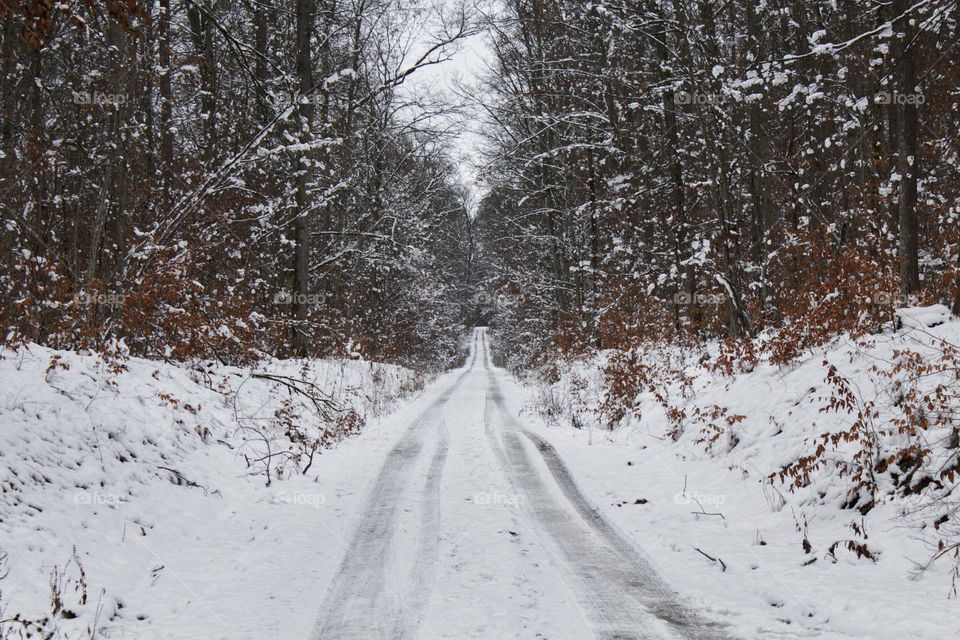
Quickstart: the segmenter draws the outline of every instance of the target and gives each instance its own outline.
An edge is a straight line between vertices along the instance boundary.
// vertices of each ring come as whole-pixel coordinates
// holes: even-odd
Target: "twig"
[[[709,513],[704,510],[702,506],[696,498],[692,498],[700,508],[700,512],[691,512],[692,514],[697,515],[718,516],[722,518],[720,519],[725,519],[722,513],[717,512],[715,513]]]
[[[207,489],[201,485],[187,478],[177,470],[167,467],[159,466],[156,468],[169,472],[175,476],[179,484],[183,484],[190,487],[201,488],[205,493],[209,493]]]
[[[715,558],[704,552],[700,549],[695,547],[694,549],[705,557],[712,561],[720,564],[722,568],[722,571],[726,572],[726,566],[724,562],[719,557]]]
[[[310,381],[275,374],[261,373],[252,373],[250,378],[268,380],[279,384],[287,388],[289,392],[298,394],[308,399],[313,405],[319,416],[323,419],[329,419],[329,410],[338,413],[343,409],[332,396]]]

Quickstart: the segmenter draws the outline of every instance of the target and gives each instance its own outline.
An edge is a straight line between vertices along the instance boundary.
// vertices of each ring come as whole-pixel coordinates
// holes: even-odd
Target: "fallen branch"
[[[342,408],[331,395],[327,393],[311,381],[274,374],[262,373],[252,373],[251,378],[267,380],[284,386],[290,393],[300,395],[308,399],[313,405],[318,415],[325,420],[333,419],[329,412],[340,413]]]
[[[717,512],[715,513],[710,512],[706,512],[702,506],[697,499],[693,497],[694,503],[695,501],[700,508],[700,512],[691,512],[692,514],[697,515],[718,516],[722,518],[720,519],[725,519],[722,513]]]
[[[698,548],[693,548],[705,557],[712,561],[720,564],[722,568],[722,571],[726,572],[726,566],[724,562],[719,557],[715,558],[704,552]]]
[[[191,487],[201,488],[205,494],[209,492],[207,489],[201,485],[185,477],[183,474],[176,470],[168,467],[159,466],[156,468],[166,471],[175,477],[178,485],[184,485]]]

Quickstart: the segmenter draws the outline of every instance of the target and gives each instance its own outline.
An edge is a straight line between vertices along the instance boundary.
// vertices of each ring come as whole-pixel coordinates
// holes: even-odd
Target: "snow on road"
[[[518,501],[485,439],[483,420],[487,381],[483,369],[483,336],[479,331],[475,333],[467,368],[436,386],[442,390],[404,432],[388,454],[355,527],[355,533],[319,613],[314,638],[374,638],[547,637],[589,637],[583,633],[569,635],[569,629],[584,625],[566,589],[558,580],[541,546],[531,539],[518,511]]]
[[[944,637],[951,626],[953,599],[927,611],[925,627],[912,620],[938,587],[913,583],[885,594],[877,573],[877,567],[852,561],[801,565],[793,529],[778,528],[760,496],[750,500],[724,466],[692,457],[671,461],[682,473],[668,472],[639,440],[636,446],[572,429],[551,429],[524,409],[531,393],[491,362],[487,331],[477,329],[466,365],[439,377],[419,397],[323,454],[308,476],[294,475],[265,488],[262,477],[250,476],[229,436],[234,409],[223,404],[223,395],[179,367],[134,359],[112,387],[85,356],[34,348],[0,362],[0,566],[0,619],[18,612],[35,619],[48,611],[53,570],[77,573],[71,557],[82,563],[89,598],[82,604],[68,581],[65,607],[78,617],[55,622],[61,637],[102,637],[148,639],[437,639],[752,638],[893,639],[911,627],[919,638]],[[691,515],[692,507],[671,497],[689,480],[691,492],[711,490],[730,497],[724,519]],[[319,363],[320,368],[361,387],[370,383],[371,365]],[[244,386],[243,413],[276,401],[266,387]],[[197,409],[171,408],[164,398],[171,393]],[[164,468],[176,469],[197,485],[176,482]],[[51,355],[64,358],[69,368],[49,367]],[[724,558],[723,570],[696,549]],[[394,397],[406,371],[386,369],[396,379]],[[219,372],[238,386],[242,371]]]
[[[651,567],[590,505],[547,444],[523,428],[507,408],[497,379],[507,374],[491,367],[485,329],[476,329],[468,365],[410,425],[390,451],[360,515],[355,532],[319,613],[314,639],[357,638],[542,638],[573,640],[584,638],[727,638],[720,625],[706,621],[684,606],[682,597],[668,588]]]

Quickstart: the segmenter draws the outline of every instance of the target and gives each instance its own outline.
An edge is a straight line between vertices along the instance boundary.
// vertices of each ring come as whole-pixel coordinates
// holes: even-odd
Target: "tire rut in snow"
[[[645,601],[644,608],[678,629],[685,638],[721,639],[727,637],[716,623],[709,623],[700,619],[689,609],[676,601],[677,593],[669,588],[659,577],[651,565],[616,530],[583,495],[562,459],[553,447],[542,438],[526,429],[521,432],[533,443],[543,458],[553,477],[566,497],[575,507],[585,522],[631,563],[636,574],[645,576],[640,589]]]
[[[544,531],[553,539],[566,564],[578,579],[580,598],[586,605],[595,633],[601,638],[683,638],[701,640],[720,640],[728,637],[718,625],[705,621],[679,602],[679,596],[663,582],[652,568],[583,495],[563,461],[550,444],[518,423],[508,411],[493,371],[488,374],[492,402],[502,419],[502,447],[489,425],[487,433],[496,454],[516,487],[526,498],[526,506]],[[573,507],[576,515],[557,500],[530,459],[520,433],[533,443],[564,496]]]
[[[410,626],[416,623],[404,603],[407,597],[387,588],[386,571],[389,562],[398,508],[414,475],[415,464],[423,448],[426,433],[433,424],[440,428],[441,436],[427,475],[427,492],[423,515],[425,527],[432,518],[439,518],[439,506],[431,502],[438,499],[430,487],[437,488],[446,454],[445,430],[439,412],[472,369],[472,364],[415,419],[396,445],[389,452],[360,517],[359,524],[329,589],[320,613],[320,620],[312,636],[313,640],[336,640],[410,637]],[[436,536],[437,530],[421,529],[421,544],[414,562],[415,570],[436,565],[436,559],[421,554],[436,554],[437,545],[428,539]],[[416,585],[421,592],[412,605],[421,610],[426,600],[429,585],[422,583]],[[428,569],[424,579],[431,577]]]
[[[487,433],[496,454],[516,491],[524,497],[524,510],[531,514],[541,533],[550,537],[562,556],[561,575],[570,571],[581,588],[574,589],[578,602],[585,607],[587,623],[598,638],[647,639],[652,640],[663,636],[645,630],[644,618],[638,615],[623,586],[612,579],[610,567],[616,562],[609,549],[597,544],[587,529],[579,524],[554,498],[529,459],[516,432],[504,429],[501,434],[502,442],[498,441],[492,428]],[[498,412],[502,414],[502,408],[497,405]]]
[[[427,475],[421,502],[420,541],[415,564],[402,605],[402,619],[395,628],[391,638],[401,640],[410,637],[410,628],[419,625],[429,600],[433,585],[436,579],[439,553],[439,533],[441,529],[440,498],[440,482],[449,449],[449,433],[445,424],[441,417],[438,428],[439,438]]]

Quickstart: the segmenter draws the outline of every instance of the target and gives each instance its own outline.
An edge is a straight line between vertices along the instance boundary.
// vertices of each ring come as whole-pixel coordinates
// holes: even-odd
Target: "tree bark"
[[[918,148],[917,143],[918,121],[917,105],[914,99],[916,92],[916,73],[912,39],[913,31],[908,18],[903,18],[895,30],[898,49],[896,95],[892,95],[899,120],[897,167],[900,176],[899,189],[899,263],[901,293],[906,296],[914,293],[920,289],[919,270],[919,233],[916,206],[917,202]],[[894,5],[895,14],[900,15],[907,9],[907,0],[895,0]]]
[[[171,131],[172,111],[171,57],[170,30],[171,19],[170,10],[170,0],[159,0],[158,39],[158,51],[160,71],[159,84],[159,96],[160,162],[158,169],[162,211],[168,211],[171,201],[172,181],[170,177],[173,167],[173,144]]]
[[[294,292],[293,309],[295,321],[291,346],[298,355],[306,355],[308,348],[308,336],[307,327],[309,308],[310,275],[309,271],[310,245],[310,230],[309,219],[310,199],[308,191],[312,175],[312,164],[307,152],[302,152],[298,160],[296,187],[297,216],[294,225],[295,248],[294,253]],[[313,67],[311,51],[311,41],[313,33],[314,0],[296,0],[296,68],[300,94],[310,93],[313,88]],[[299,124],[299,144],[304,145],[312,141],[313,111],[312,96],[308,99],[303,99],[297,108]]]

